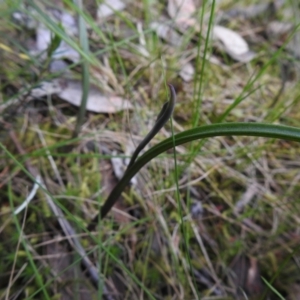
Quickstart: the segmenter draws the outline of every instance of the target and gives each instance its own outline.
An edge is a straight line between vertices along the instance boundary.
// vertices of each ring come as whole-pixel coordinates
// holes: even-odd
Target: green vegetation
[[[0,299],[279,299],[296,299],[299,279],[299,218],[300,94],[297,64],[297,37],[299,33],[299,9],[293,0],[282,5],[275,0],[272,12],[254,14],[255,3],[240,0],[238,8],[235,1],[204,1],[180,27],[176,18],[170,15],[170,5],[156,1],[133,1],[122,9],[117,9],[107,18],[97,15],[98,2],[65,0],[54,5],[41,1],[8,1],[0,3],[0,71],[0,256]],[[177,99],[173,117],[153,139],[149,148],[136,160],[123,177],[117,175],[117,169],[126,169],[125,161],[152,128],[163,105],[168,99],[166,82],[176,87]],[[255,55],[249,60],[235,57],[221,40],[216,40],[215,24],[231,29],[247,41]],[[106,217],[98,220],[97,230],[87,230],[109,194],[112,202],[116,204]],[[284,33],[272,31],[273,22],[283,24],[292,19],[294,25]],[[154,22],[167,26],[173,32],[162,38]],[[181,74],[189,62],[194,70],[190,79]],[[78,21],[68,27],[64,21],[68,18]],[[79,97],[81,105],[67,103]],[[90,263],[92,267],[88,273],[85,266]]]

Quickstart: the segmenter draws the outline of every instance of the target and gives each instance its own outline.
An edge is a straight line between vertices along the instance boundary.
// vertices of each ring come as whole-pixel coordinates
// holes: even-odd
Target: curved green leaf
[[[141,168],[158,155],[174,147],[174,142],[176,147],[177,146],[196,140],[210,137],[225,136],[254,136],[281,139],[300,142],[300,129],[293,127],[256,123],[220,123],[218,124],[208,125],[195,128],[182,132],[171,137],[154,146],[137,159],[133,165],[129,168],[123,178],[119,182],[109,196],[101,209],[101,217],[103,218],[108,213],[119,197],[124,189],[129,183],[131,179]],[[94,219],[92,223],[90,228],[93,228],[96,220]]]

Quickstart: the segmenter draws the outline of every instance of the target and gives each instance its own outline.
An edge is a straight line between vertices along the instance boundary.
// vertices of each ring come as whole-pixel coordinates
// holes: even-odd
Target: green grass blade
[[[248,94],[254,92],[256,89],[253,88],[253,86],[262,76],[266,71],[269,66],[271,66],[284,50],[289,41],[290,41],[300,26],[300,25],[298,25],[286,40],[281,46],[272,56],[265,64],[265,65],[261,67],[257,75],[253,74],[253,76],[249,78],[249,79],[244,88],[242,92],[235,100],[222,114],[218,119],[218,122],[223,122],[226,118],[231,112],[235,108],[245,99],[246,99],[245,94],[246,93]],[[250,91],[253,90],[252,92]]]
[[[204,48],[202,62],[199,77],[196,76],[194,83],[194,91],[196,91],[195,95],[193,119],[192,123],[194,127],[198,126],[199,122],[201,118],[202,110],[202,99],[203,95],[204,75],[206,68],[207,57],[209,56],[210,48],[210,37],[212,29],[214,16],[215,5],[215,1],[212,1],[209,20],[208,26],[205,38]],[[201,29],[199,35],[199,41],[197,47],[197,52],[196,69],[200,68],[200,53],[202,42],[202,33],[203,35],[202,28],[206,26],[204,26],[204,15],[205,11],[204,6],[207,3],[204,1],[200,19]]]
[[[85,115],[88,96],[89,90],[89,64],[88,60],[83,57],[81,58],[83,59],[82,66],[82,96],[80,109],[78,113],[78,116],[76,126],[74,132],[73,137],[77,137],[79,133]],[[79,15],[79,32],[80,44],[82,47],[83,51],[87,54],[89,54],[89,43],[87,33],[87,31],[84,18],[80,13]],[[83,10],[82,0],[76,0],[78,1],[73,1],[78,4],[77,5],[79,9]]]
[[[280,298],[278,299],[285,300],[285,299],[271,284],[263,277],[261,277],[264,282],[269,288],[271,290]]]
[[[45,282],[44,281],[42,275],[41,275],[38,267],[34,261],[34,259],[26,241],[26,237],[24,235],[23,229],[20,224],[16,215],[14,213],[12,216],[16,227],[17,234],[18,234],[20,239],[28,258],[29,263],[34,273],[35,277],[37,283],[40,288],[40,290],[44,296],[44,299],[50,300],[50,297],[46,288]],[[13,212],[15,209],[13,203],[13,198],[11,184],[9,184],[9,188],[8,192],[11,209]]]

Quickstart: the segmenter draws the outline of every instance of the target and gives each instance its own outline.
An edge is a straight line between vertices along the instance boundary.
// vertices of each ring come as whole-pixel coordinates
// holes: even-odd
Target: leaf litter
[[[52,82],[41,82],[38,87],[31,91],[31,99],[49,95],[55,94],[64,100],[76,106],[81,106],[82,89],[81,82],[63,78],[59,81],[54,79]],[[98,113],[115,113],[127,109],[132,109],[132,106],[128,100],[112,95],[104,95],[95,87],[90,88],[87,103],[87,110]],[[38,56],[41,60],[45,59],[46,51],[50,45],[53,38],[53,34],[50,30],[30,16],[23,13],[18,12],[13,14],[14,19],[27,28],[34,29],[36,32],[36,43],[34,49],[31,49],[31,54]],[[58,71],[57,66],[60,62],[60,67],[59,71],[64,71],[61,59],[67,59],[73,62],[79,62],[80,58],[80,54],[64,41],[61,41],[52,56],[52,60],[50,64],[50,70],[54,71]],[[53,9],[48,9],[49,14],[63,29],[70,37],[78,36],[77,23],[74,16],[66,12]],[[120,6],[120,1],[115,7],[113,2],[108,6],[112,9],[120,9],[125,7]],[[108,4],[103,4],[99,6],[100,11],[102,6],[107,7]],[[65,69],[66,73],[68,70],[66,65]],[[37,13],[33,11],[35,15]]]

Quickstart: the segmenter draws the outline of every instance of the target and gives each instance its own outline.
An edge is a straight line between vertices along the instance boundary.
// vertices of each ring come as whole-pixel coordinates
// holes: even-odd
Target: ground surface
[[[300,148],[298,143],[257,137],[217,137],[176,146],[176,155],[170,150],[154,159],[136,175],[108,216],[91,233],[86,229],[109,193],[118,182],[134,149],[152,127],[162,106],[168,99],[166,82],[173,84],[178,95],[172,125],[169,121],[150,144],[154,145],[175,133],[202,125],[223,122],[259,122],[300,127],[299,48],[299,4],[295,1],[272,1],[258,4],[252,1],[218,1],[125,1],[115,4],[113,11],[92,1],[83,2],[57,1],[51,7],[40,1],[0,2],[0,84],[1,88],[0,109],[0,299],[169,299],[300,299],[299,243],[300,239],[300,203],[299,166]],[[71,237],[76,237],[92,263],[100,273],[101,289],[97,291],[82,264],[83,256]],[[85,91],[89,91],[87,98],[87,110],[81,121],[79,104]]]

